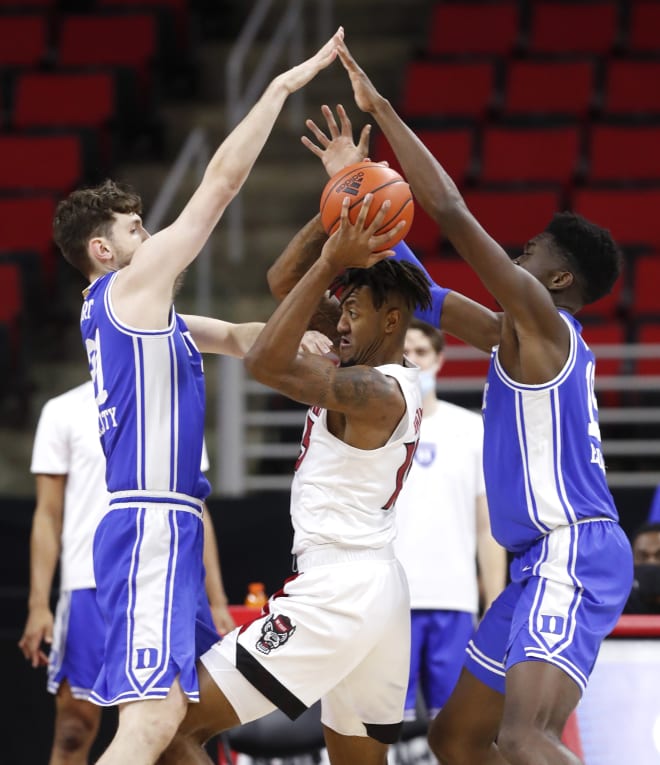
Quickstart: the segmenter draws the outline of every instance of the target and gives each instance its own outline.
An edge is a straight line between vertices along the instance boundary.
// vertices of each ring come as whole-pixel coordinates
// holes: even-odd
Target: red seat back
[[[496,2],[474,2],[466,3],[458,0],[451,2],[438,2],[433,8],[427,45],[428,52],[433,55],[479,53],[505,55],[511,53],[517,45],[519,34],[519,12],[518,3],[511,0],[500,0]]]
[[[20,15],[0,16],[0,67],[9,66],[35,67],[41,64],[46,57],[48,41],[47,25],[46,20],[43,16],[35,15]]]
[[[531,114],[556,115],[568,115],[576,117],[584,117],[590,110],[594,97],[594,64],[590,61],[564,61],[514,60],[508,63],[503,108],[503,113],[507,115]]]
[[[660,205],[660,190],[653,189],[631,190],[585,189],[575,190],[573,197],[573,210],[603,227],[608,228],[619,245],[628,247],[645,246],[660,247],[660,228],[657,222]]]
[[[482,149],[482,164],[480,178],[481,182],[535,182],[567,184],[571,183],[578,168],[580,141],[579,128],[572,126],[548,127],[517,127],[491,126],[484,130]]]
[[[14,100],[13,123],[15,128],[76,126],[99,127],[105,125],[113,118],[115,106],[115,86],[112,74],[104,72],[94,73],[44,73],[28,72],[17,77]]]
[[[660,80],[660,62],[655,60],[630,60],[623,59],[610,61],[607,68],[604,101],[604,113],[613,115],[646,114],[651,113],[660,114],[660,88],[658,84]]]
[[[594,124],[590,131],[588,180],[593,181],[660,181],[660,126],[625,126]]]
[[[33,197],[9,198],[0,198],[0,230],[2,234],[2,249],[18,251],[29,250],[37,252],[41,259],[42,272],[47,280],[53,277],[55,265],[55,256],[52,240],[52,223],[55,206],[54,198],[48,196],[37,196]]]
[[[563,2],[559,0],[537,0],[530,5],[532,10],[528,51],[534,53],[567,53],[572,52],[606,54],[612,51],[618,40],[618,6],[615,0],[603,0],[599,2],[584,3],[578,2]]]
[[[77,135],[53,135],[41,136],[0,134],[0,190],[28,190],[68,192],[78,183],[83,174],[80,140]]]
[[[631,52],[657,53],[660,49],[660,4],[655,0],[636,0],[630,4],[629,29],[627,39],[627,49]]]
[[[486,114],[493,96],[494,74],[493,65],[489,62],[449,62],[413,61],[407,66],[401,105],[401,110],[408,118],[424,116],[459,116],[480,117]]]

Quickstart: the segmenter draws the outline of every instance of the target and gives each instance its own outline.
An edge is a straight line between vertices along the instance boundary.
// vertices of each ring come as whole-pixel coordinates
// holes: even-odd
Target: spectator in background
[[[645,614],[660,614],[660,522],[643,524],[633,533],[632,540],[634,567],[634,580],[630,596],[625,606],[624,613]]]
[[[102,662],[105,626],[97,605],[92,558],[92,543],[96,525],[106,510],[108,497],[105,487],[105,460],[98,435],[98,414],[91,380],[47,401],[42,410],[34,441],[31,470],[35,476],[37,501],[33,518],[30,547],[30,586],[27,621],[18,646],[34,668],[48,664],[48,691],[55,695],[55,722],[50,765],[85,765],[100,726],[101,708],[87,698]],[[213,621],[221,635],[234,627],[224,591],[215,536],[210,515],[207,511],[204,515],[204,558],[207,590]],[[60,566],[60,592],[54,619],[50,606],[53,583],[58,561]],[[208,470],[206,454],[201,469]]]
[[[485,611],[504,588],[506,581],[507,552],[491,536],[482,465],[483,427],[481,415],[437,398],[436,379],[444,361],[444,337],[442,331],[415,319],[406,334],[405,356],[420,367],[420,383],[423,400],[423,414],[419,443],[410,472],[397,501],[397,533],[395,551],[406,572],[411,592],[411,617],[412,631],[410,680],[406,700],[405,719],[415,719],[418,679],[429,717],[434,717],[451,694],[463,666],[466,646],[473,634],[478,613]],[[484,597],[480,608],[479,589]]]

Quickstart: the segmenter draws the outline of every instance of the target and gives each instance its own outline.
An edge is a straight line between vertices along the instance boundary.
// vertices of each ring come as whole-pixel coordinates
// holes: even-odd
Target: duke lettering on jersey
[[[526,549],[535,539],[557,527],[596,517],[618,520],[618,515],[606,482],[598,422],[598,411],[594,388],[595,359],[581,336],[581,325],[565,311],[559,311],[570,330],[570,350],[567,362],[554,380],[542,385],[521,385],[510,379],[500,364],[495,350],[492,355],[482,404],[485,428],[484,441],[484,469],[493,535],[503,546],[514,552]]]
[[[102,276],[90,286],[81,314],[81,330],[85,345],[99,413],[99,429],[107,463],[106,478],[109,491],[141,490],[175,492],[203,499],[209,494],[210,486],[200,470],[205,407],[202,359],[182,319],[172,310],[168,328],[155,331],[139,331],[125,325],[114,314],[109,295],[116,273]]]

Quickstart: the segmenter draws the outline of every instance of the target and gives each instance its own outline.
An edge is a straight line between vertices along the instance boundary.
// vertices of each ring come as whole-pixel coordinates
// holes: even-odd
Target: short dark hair
[[[622,254],[609,231],[589,221],[577,214],[569,212],[555,213],[545,230],[553,239],[566,258],[580,286],[584,305],[592,303],[610,292],[621,272],[623,259]]]
[[[398,294],[403,298],[408,309],[411,313],[415,308],[428,309],[431,305],[431,297],[429,281],[420,268],[410,263],[387,258],[368,268],[351,268],[346,270],[335,282],[332,289],[339,288],[344,293],[349,289],[369,287],[375,309],[381,308],[390,294]]]
[[[426,322],[416,318],[413,318],[410,323],[408,329],[415,329],[421,331],[429,340],[435,352],[439,354],[443,352],[445,345],[445,340],[444,333],[439,329]]]
[[[640,536],[647,533],[651,533],[660,532],[660,522],[654,522],[652,523],[645,523],[636,528],[632,534],[631,539],[631,543],[634,544],[635,540]]]
[[[116,213],[142,213],[142,202],[140,196],[127,185],[117,183],[108,179],[97,186],[75,190],[57,204],[53,221],[53,238],[66,260],[85,276],[89,276],[90,268],[87,246],[90,239],[96,236],[108,236]]]

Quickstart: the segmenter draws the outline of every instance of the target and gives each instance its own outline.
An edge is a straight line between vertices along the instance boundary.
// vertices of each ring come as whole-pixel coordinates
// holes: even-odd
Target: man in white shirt
[[[407,479],[397,501],[397,533],[395,551],[406,572],[410,587],[412,636],[410,678],[406,703],[406,720],[415,719],[418,682],[421,686],[429,718],[434,717],[450,695],[462,668],[466,646],[473,633],[478,614],[487,608],[504,587],[506,580],[506,552],[491,536],[482,465],[483,424],[479,414],[436,398],[436,378],[443,364],[444,339],[440,330],[415,319],[406,334],[405,353],[407,358],[420,367],[420,383],[423,399],[423,416],[418,447]]]
[[[30,587],[27,622],[18,647],[34,667],[48,665],[48,689],[56,698],[55,726],[50,765],[85,765],[98,730],[102,709],[86,699],[102,663],[105,628],[97,603],[92,557],[93,537],[98,522],[107,509],[105,462],[98,434],[98,411],[94,397],[93,383],[89,381],[47,401],[42,410],[34,441],[31,469],[36,481],[37,502],[33,518],[30,548]],[[221,635],[234,627],[224,591],[214,530],[207,511],[204,515],[205,536],[204,557],[207,593],[214,623]],[[60,567],[60,592],[54,618],[50,606],[51,588],[59,559]],[[202,470],[208,470],[208,460],[204,452]]]

